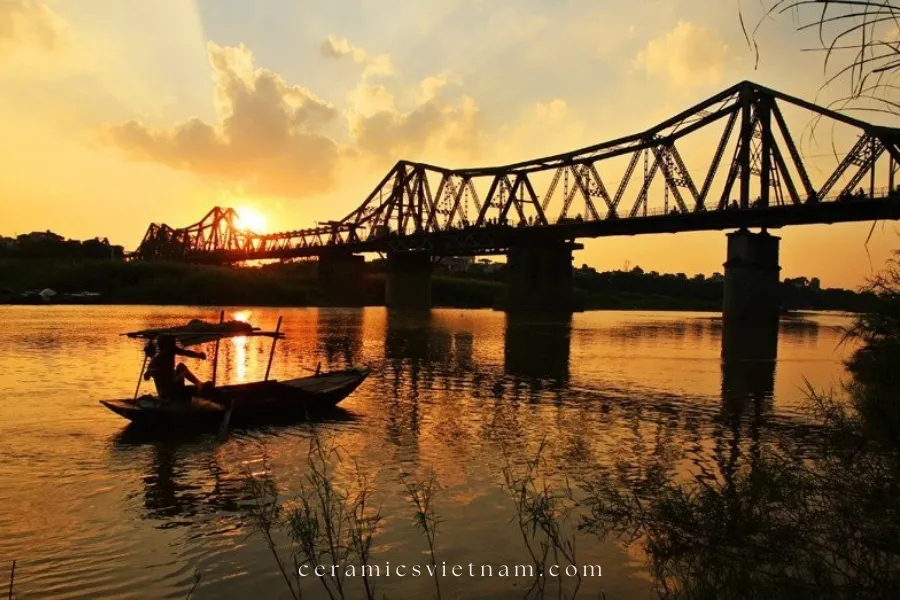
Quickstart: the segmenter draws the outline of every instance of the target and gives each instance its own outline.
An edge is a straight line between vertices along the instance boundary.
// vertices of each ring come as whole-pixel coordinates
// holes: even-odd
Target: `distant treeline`
[[[97,238],[83,241],[66,239],[61,236],[50,231],[19,235],[14,238],[0,237],[0,258],[29,259],[97,259],[121,260],[124,256],[123,246],[111,245],[106,238]]]
[[[582,269],[576,272],[576,286],[594,294],[606,295],[627,294],[642,297],[652,297],[670,300],[674,303],[684,303],[684,309],[703,310],[720,310],[724,287],[724,278],[718,274],[711,277],[699,275],[689,278],[684,274],[660,274],[655,272],[647,273],[637,268],[628,271],[597,272],[592,269]],[[836,310],[854,312],[867,312],[873,309],[877,302],[876,296],[869,292],[858,292],[836,288],[821,288],[817,278],[809,279],[801,277],[794,279],[785,279],[780,286],[780,306],[785,310]]]
[[[657,272],[646,272],[639,267],[622,270],[599,272],[585,264],[574,271],[575,295],[587,309],[693,310],[702,311],[717,311],[721,309],[725,277],[719,272],[708,277],[700,273],[689,278],[685,273],[661,274]],[[818,278],[799,277],[785,280],[780,285],[780,304],[784,310],[833,310],[853,312],[869,312],[878,304],[878,298],[872,292],[860,292],[837,288],[821,288]],[[472,280],[492,283],[499,288],[507,278],[505,264],[490,264],[476,263],[461,271],[446,274],[456,281]]]
[[[313,306],[329,305],[329,301],[318,287],[315,263],[274,264],[255,267],[200,265],[171,262],[128,262],[116,260],[70,259],[17,259],[0,257],[0,301],[19,302],[23,292],[50,288],[59,293],[97,292],[104,303],[138,304]],[[716,311],[721,308],[723,285],[721,274],[710,277],[647,273],[638,268],[620,271],[600,272],[583,266],[574,273],[575,294],[585,309],[695,310]],[[438,266],[432,279],[432,303],[436,306],[479,308],[492,307],[504,288],[505,264],[474,264],[463,270],[452,270]],[[781,287],[781,302],[784,309],[835,310],[862,312],[870,310],[878,300],[873,294],[839,289],[820,289],[817,280],[800,279],[784,282]],[[383,260],[367,263],[362,286],[362,302],[367,305],[383,305],[385,280]]]
[[[63,260],[41,259],[22,260],[0,259],[0,288],[4,288],[8,299],[26,291],[50,288],[59,293],[94,292],[101,294],[102,302],[127,304],[246,305],[269,305],[302,306],[316,304],[314,273],[314,265],[276,265],[259,268],[242,268],[170,262],[129,262],[117,260]]]

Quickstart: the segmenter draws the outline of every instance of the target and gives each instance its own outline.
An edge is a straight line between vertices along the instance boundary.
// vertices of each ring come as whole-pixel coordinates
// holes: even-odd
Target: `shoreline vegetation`
[[[0,258],[0,304],[28,304],[45,302],[37,293],[49,288],[59,295],[51,302],[64,303],[187,305],[325,306],[333,305],[319,287],[315,262],[276,263],[258,266],[228,266],[164,262],[130,262],[114,259],[72,258]],[[574,269],[575,296],[585,310],[655,310],[720,311],[724,279],[718,272],[710,276],[645,272],[640,267],[604,272],[583,265]],[[492,308],[505,287],[506,265],[483,260],[462,266],[438,264],[432,277],[432,306],[452,308]],[[830,310],[850,312],[870,312],[877,307],[878,299],[872,292],[819,287],[818,279],[801,278],[784,280],[781,285],[781,305],[784,310]],[[385,260],[366,262],[362,285],[362,305],[383,306],[385,280]]]

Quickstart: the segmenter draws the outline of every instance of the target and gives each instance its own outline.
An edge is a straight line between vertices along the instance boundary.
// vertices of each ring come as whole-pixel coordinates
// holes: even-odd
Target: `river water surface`
[[[503,483],[504,450],[515,460],[533,454],[544,439],[549,474],[588,477],[600,465],[640,469],[676,449],[663,463],[674,471],[740,454],[771,430],[805,430],[805,381],[820,389],[839,385],[849,346],[839,344],[847,316],[815,313],[781,322],[776,361],[741,361],[724,364],[720,357],[721,327],[716,314],[700,313],[587,312],[562,323],[508,322],[503,312],[434,310],[427,316],[389,313],[383,309],[245,309],[226,309],[227,314],[267,328],[282,314],[287,339],[279,345],[271,375],[278,379],[300,376],[320,363],[324,369],[367,364],[373,373],[342,405],[346,412],[317,426],[321,438],[332,441],[368,475],[384,518],[373,548],[374,564],[428,564],[427,544],[415,527],[399,475],[434,473],[440,489],[433,501],[441,520],[435,545],[438,563],[500,566],[530,563]],[[140,343],[119,336],[124,331],[218,317],[218,309],[179,307],[57,307],[0,307],[0,585],[16,559],[15,591],[19,598],[184,597],[201,574],[193,598],[291,597],[265,542],[253,533],[244,473],[263,471],[285,501],[295,492],[307,468],[308,428],[302,423],[234,432],[223,442],[210,435],[174,440],[141,440],[125,431],[125,421],[98,405],[98,400],[132,396],[143,356]],[[602,576],[583,581],[583,597],[631,598],[656,596],[639,547],[578,536],[578,563],[602,565]],[[263,378],[270,342],[262,338],[223,341],[219,382],[239,382]],[[526,579],[465,576],[441,579],[444,598],[520,598],[530,584]],[[430,577],[379,577],[377,592],[391,598],[432,597],[435,588]],[[304,597],[324,597],[317,581],[303,580]],[[187,361],[202,378],[211,377],[211,364]],[[359,597],[358,581],[347,597]]]

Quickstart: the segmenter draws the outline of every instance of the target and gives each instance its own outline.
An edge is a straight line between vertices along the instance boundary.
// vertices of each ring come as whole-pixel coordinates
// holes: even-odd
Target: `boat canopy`
[[[285,334],[278,331],[261,331],[259,327],[255,327],[247,323],[235,320],[219,323],[211,323],[195,319],[186,325],[163,328],[154,328],[121,334],[134,339],[156,340],[162,337],[171,337],[185,346],[200,344],[231,337],[260,336],[275,338],[284,338]]]

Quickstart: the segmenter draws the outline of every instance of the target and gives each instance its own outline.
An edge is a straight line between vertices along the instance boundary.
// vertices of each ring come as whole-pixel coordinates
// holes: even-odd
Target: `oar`
[[[222,422],[219,433],[219,437],[220,441],[225,439],[227,433],[230,420],[233,409],[235,405],[236,401],[235,397],[231,397],[230,401],[228,410],[227,410]]]
[[[270,373],[276,345],[280,331],[280,329],[282,322],[282,318],[283,317],[279,316],[273,338],[272,343],[270,350],[270,354],[266,371],[264,381],[267,381]]]
[[[13,599],[14,580],[15,574],[16,564],[17,560],[13,560],[12,567],[10,575],[9,590],[8,598],[11,600]]]
[[[145,352],[144,360],[142,365],[136,387],[134,396],[134,400],[136,400],[138,395],[141,383],[147,363],[149,357],[147,353]]]

